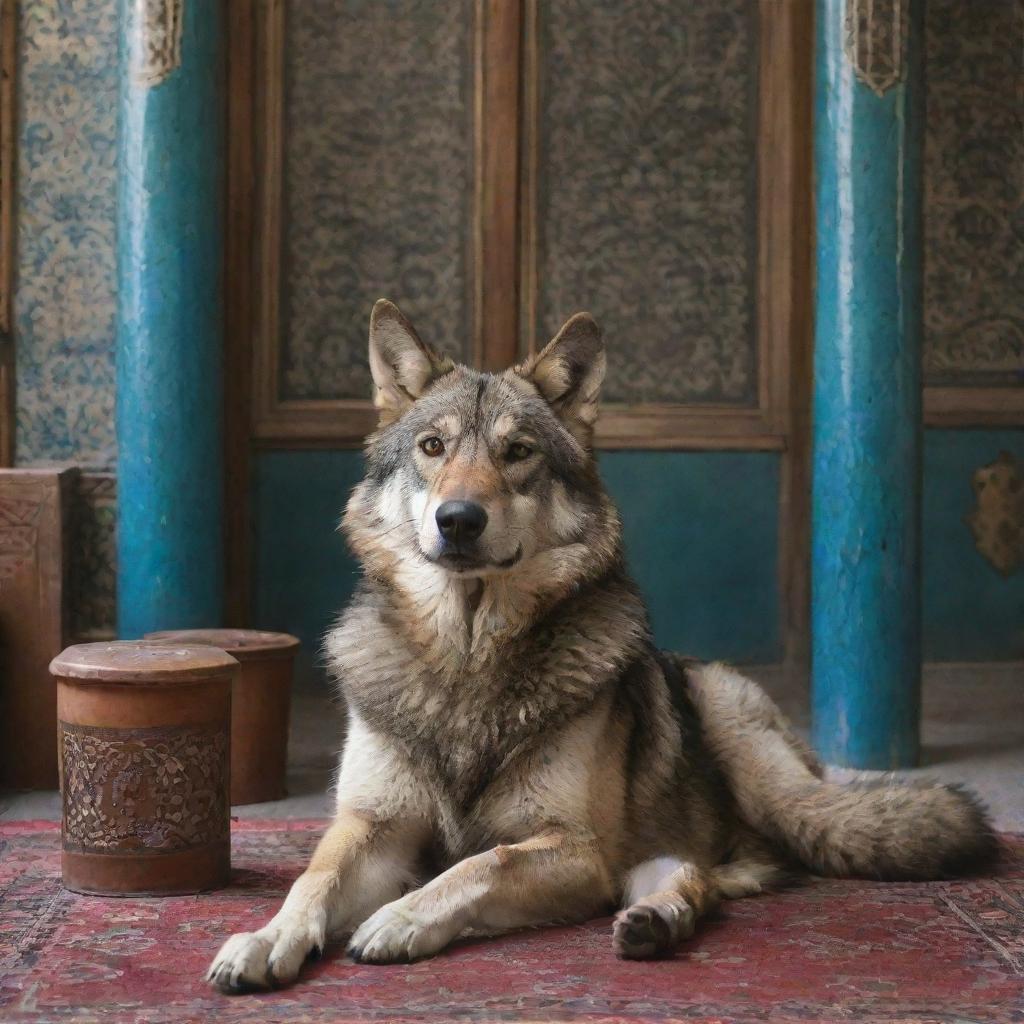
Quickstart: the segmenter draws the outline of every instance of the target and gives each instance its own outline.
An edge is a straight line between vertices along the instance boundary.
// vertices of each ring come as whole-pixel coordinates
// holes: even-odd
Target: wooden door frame
[[[793,303],[802,286],[789,273],[800,264],[795,233],[806,229],[807,209],[794,218],[793,207],[809,205],[808,196],[791,196],[793,127],[784,120],[792,113],[792,79],[801,60],[810,63],[810,51],[798,55],[785,46],[801,37],[797,25],[809,21],[812,7],[803,0],[760,0],[760,64],[758,210],[759,232],[756,331],[758,372],[757,403],[752,407],[718,404],[606,404],[596,430],[598,447],[691,450],[785,450],[788,438],[793,332],[799,329]],[[538,65],[537,0],[474,0],[474,105],[475,199],[473,209],[473,351],[478,365],[489,370],[508,366],[521,355],[520,324],[526,326],[526,350],[534,350],[535,265],[537,74]],[[358,448],[376,420],[368,399],[287,399],[281,397],[278,311],[283,119],[284,0],[260,0],[252,26],[256,73],[252,86],[250,121],[263,126],[262,143],[251,155],[259,229],[250,236],[260,305],[253,320],[252,431],[257,446]]]
[[[673,405],[605,407],[598,425],[598,448],[775,451],[781,456],[778,581],[785,662],[800,667],[807,645],[808,455],[811,251],[810,124],[811,5],[799,0],[759,0],[761,28],[759,111],[763,142],[759,144],[757,313],[758,399],[756,407]],[[226,346],[227,565],[229,622],[246,623],[249,599],[249,461],[252,449],[359,448],[377,419],[369,400],[288,400],[280,398],[277,318],[283,121],[283,59],[285,0],[226,0],[231,31],[228,59],[227,337]],[[473,351],[478,365],[490,369],[505,367],[522,355],[520,323],[534,324],[537,71],[537,0],[474,0],[474,97],[475,153]]]
[[[252,0],[224,0],[227,30],[226,55],[227,101],[226,117],[225,250],[223,279],[225,292],[224,381],[224,515],[225,623],[237,627],[248,627],[251,613],[251,494],[253,345],[255,264],[252,256],[256,224],[255,109],[256,75],[255,27],[257,3]]]
[[[284,95],[285,0],[261,0],[252,21],[251,52],[256,56],[250,118],[265,129],[251,154],[259,229],[251,237],[251,251],[255,257],[258,304],[252,324],[254,348],[251,370],[253,439],[259,447],[302,447],[359,448],[376,423],[376,413],[368,396],[364,399],[287,399],[280,397],[279,302]],[[521,0],[474,0],[473,52],[474,196],[472,219],[472,351],[477,365],[492,370],[514,362],[518,335],[518,298],[517,265],[518,202],[508,203],[506,197],[518,195],[519,91]]]
[[[799,83],[804,64],[810,65],[812,50],[794,51],[793,44],[811,44],[807,30],[814,6],[801,0],[758,0],[759,48],[757,218],[758,232],[755,327],[758,375],[756,404],[752,407],[711,403],[647,404],[603,403],[596,433],[596,446],[605,449],[629,449],[785,451],[789,434],[789,399],[793,386],[790,372],[795,331],[803,330],[795,303],[804,286],[791,276],[806,263],[799,249],[804,243],[808,196],[795,193],[795,158],[794,147],[803,145],[796,136],[794,85]],[[523,134],[525,141],[522,190],[521,313],[528,353],[548,339],[536,339],[537,272],[538,142],[540,57],[539,0],[520,0],[524,7]]]

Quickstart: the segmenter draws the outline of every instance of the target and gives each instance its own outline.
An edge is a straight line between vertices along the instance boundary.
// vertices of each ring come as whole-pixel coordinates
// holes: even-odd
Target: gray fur
[[[437,356],[390,303],[377,303],[371,328],[371,360],[382,424],[367,444],[367,474],[347,505],[342,528],[365,573],[354,599],[325,641],[327,657],[351,717],[339,775],[336,818],[278,914],[263,929],[230,937],[209,970],[209,981],[228,992],[292,981],[307,955],[335,934],[351,934],[349,953],[360,962],[386,963],[433,954],[468,929],[484,932],[593,916],[620,906],[611,941],[621,957],[638,958],[669,954],[719,900],[752,895],[786,880],[794,869],[832,875],[919,879],[978,869],[992,860],[996,847],[987,819],[972,797],[959,789],[928,783],[838,786],[824,781],[818,761],[760,687],[723,664],[704,665],[655,650],[642,600],[624,565],[619,516],[602,486],[590,444],[604,362],[600,333],[588,315],[576,315],[542,353],[504,374],[481,374]],[[486,511],[486,528],[468,541],[441,536],[434,511],[447,501],[474,502]]]

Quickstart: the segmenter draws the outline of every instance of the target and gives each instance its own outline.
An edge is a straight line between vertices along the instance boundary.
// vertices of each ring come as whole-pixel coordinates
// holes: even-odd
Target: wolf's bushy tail
[[[884,879],[925,879],[947,877],[979,869],[994,859],[998,846],[984,811],[972,795],[956,787],[928,781],[899,782],[892,780],[838,784],[823,781],[815,755],[791,730],[778,708],[759,686],[723,664],[688,668],[689,690],[702,720],[705,742],[723,770],[744,821],[815,873],[831,876],[857,876]]]

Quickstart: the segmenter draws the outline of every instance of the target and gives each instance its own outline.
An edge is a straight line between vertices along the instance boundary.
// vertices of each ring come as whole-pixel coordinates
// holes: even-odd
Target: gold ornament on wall
[[[133,27],[137,37],[133,52],[134,77],[139,84],[150,87],[160,84],[181,65],[181,52],[184,17],[184,0],[137,0],[132,9]]]
[[[1009,576],[1024,564],[1024,464],[1009,452],[1002,451],[995,461],[976,470],[972,482],[976,497],[976,507],[966,519],[974,537],[977,549],[1002,575]]]
[[[847,0],[844,15],[844,51],[859,80],[865,84],[879,97],[902,79],[904,66],[908,0]]]

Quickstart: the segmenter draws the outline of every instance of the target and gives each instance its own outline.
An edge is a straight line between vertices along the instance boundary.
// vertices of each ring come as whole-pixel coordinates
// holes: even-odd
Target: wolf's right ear
[[[451,360],[438,354],[421,340],[410,323],[393,303],[382,298],[375,303],[371,314],[369,336],[369,364],[375,388],[374,403],[380,412],[381,424],[385,425],[399,418],[422,393],[430,382],[455,367]]]

